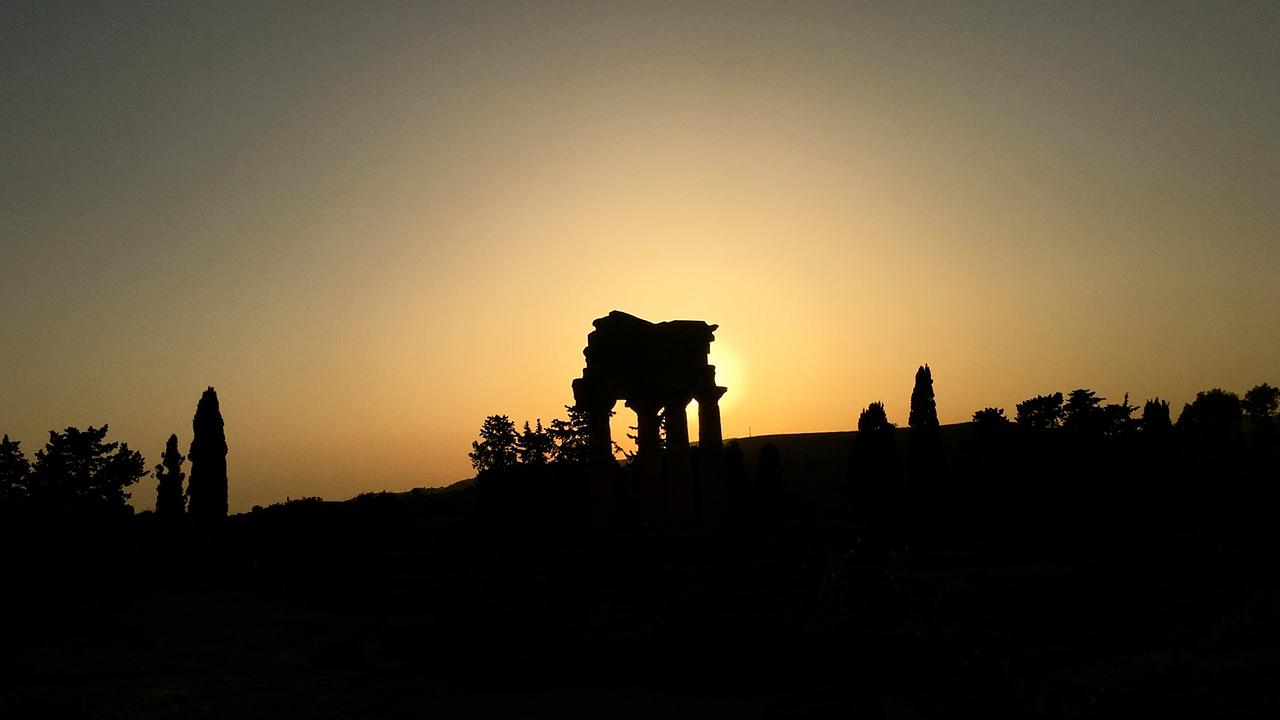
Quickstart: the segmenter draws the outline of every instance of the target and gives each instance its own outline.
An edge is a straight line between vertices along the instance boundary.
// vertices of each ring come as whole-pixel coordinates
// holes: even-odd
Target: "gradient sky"
[[[725,435],[851,429],[861,406],[884,399],[892,421],[904,423],[915,366],[932,365],[942,421],[965,421],[976,409],[1085,385],[1112,399],[1164,396],[1178,407],[1201,389],[1280,381],[1280,3],[601,3],[248,3],[218,2],[0,3],[0,428],[34,454],[51,428],[105,424],[155,464],[170,431],[187,447],[195,404],[206,385],[216,385],[227,424],[232,511],[308,494],[339,500],[363,491],[443,484],[471,475],[465,452],[486,414],[550,419],[569,401],[591,320],[616,307],[653,320],[694,317],[721,325],[712,358],[722,369]],[[153,506],[154,479],[135,487],[135,506]]]

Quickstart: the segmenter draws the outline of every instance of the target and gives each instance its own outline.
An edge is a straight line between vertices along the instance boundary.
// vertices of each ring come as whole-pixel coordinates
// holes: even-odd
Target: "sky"
[[[0,428],[33,455],[52,429],[104,424],[154,465],[170,432],[189,445],[193,410],[205,386],[216,386],[227,428],[231,511],[308,495],[340,500],[362,492],[443,485],[472,475],[466,454],[485,416],[504,413],[519,422],[563,416],[592,320],[618,308],[651,320],[699,319],[720,325],[711,357],[728,392],[722,404],[725,436],[852,429],[860,408],[881,399],[892,421],[904,424],[916,366],[931,365],[942,422],[965,422],[976,409],[1085,386],[1112,400],[1166,397],[1176,407],[1212,386],[1239,392],[1280,374],[1280,5],[1273,2],[871,3],[256,3],[218,2],[106,3],[7,2],[0,5]],[[153,507],[154,479],[134,486],[135,507]]]

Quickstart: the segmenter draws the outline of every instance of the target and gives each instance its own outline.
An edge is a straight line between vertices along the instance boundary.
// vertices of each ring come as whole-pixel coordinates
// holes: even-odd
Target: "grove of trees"
[[[479,475],[500,473],[516,466],[575,465],[585,465],[589,458],[590,438],[588,420],[585,413],[572,406],[566,406],[567,419],[552,419],[545,429],[539,417],[532,428],[527,420],[520,431],[507,415],[492,415],[485,418],[479,433],[479,439],[472,443],[472,449],[468,455],[473,468]]]
[[[70,517],[107,516],[130,512],[128,489],[146,474],[143,457],[124,443],[106,441],[108,425],[81,430],[71,426],[61,432],[51,431],[44,447],[36,452],[34,462],[29,462],[22,453],[19,443],[5,436],[0,443],[0,499],[8,508],[39,517]]]
[[[61,432],[50,431],[47,443],[29,460],[19,443],[5,435],[0,440],[0,515],[12,521],[74,524],[132,515],[130,488],[148,474],[143,456],[125,443],[107,441],[108,425],[67,428]],[[216,393],[209,387],[199,401],[193,424],[195,433],[189,456],[192,461],[190,488],[184,493],[183,455],[179,452],[177,435],[169,435],[161,462],[151,471],[156,480],[156,515],[169,521],[180,519],[188,512],[199,521],[221,518],[227,515],[226,441]]]

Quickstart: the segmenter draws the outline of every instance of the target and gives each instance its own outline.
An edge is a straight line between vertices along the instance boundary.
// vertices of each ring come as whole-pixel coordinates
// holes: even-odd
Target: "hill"
[[[851,448],[858,434],[855,430],[805,433],[763,435],[746,438],[731,438],[726,442],[737,442],[743,452],[749,473],[754,473],[760,450],[765,444],[772,443],[779,448],[785,476],[795,491],[802,492],[827,489],[844,480]],[[943,444],[949,456],[958,453],[972,438],[975,431],[973,422],[943,425],[941,429]],[[899,455],[906,455],[909,439],[909,428],[897,428],[894,433]]]

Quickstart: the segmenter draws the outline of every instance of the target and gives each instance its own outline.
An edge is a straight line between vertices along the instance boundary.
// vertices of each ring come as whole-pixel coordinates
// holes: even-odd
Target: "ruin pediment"
[[[582,379],[574,385],[599,396],[612,396],[613,400],[637,400],[643,398],[665,401],[671,396],[694,397],[714,388],[714,367],[708,364],[708,355],[717,325],[695,320],[677,320],[654,323],[620,311],[614,311],[594,321],[584,353],[586,361]]]

